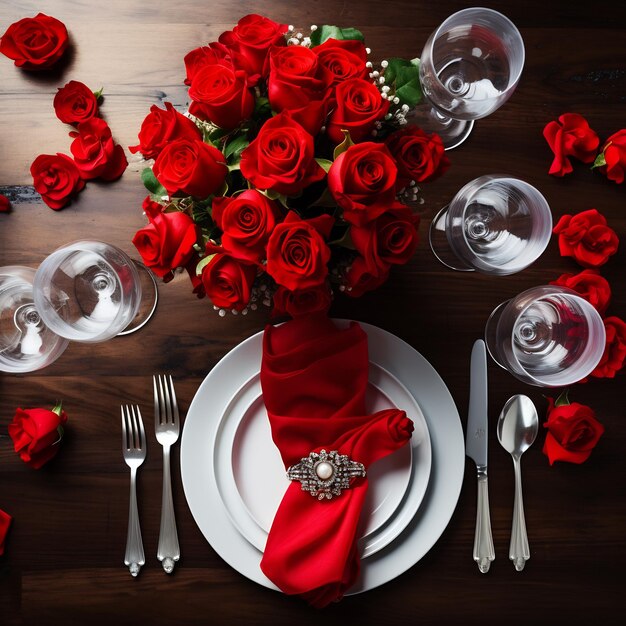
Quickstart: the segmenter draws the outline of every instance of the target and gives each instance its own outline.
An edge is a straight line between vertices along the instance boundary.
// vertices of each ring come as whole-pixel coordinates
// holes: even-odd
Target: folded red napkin
[[[315,450],[337,451],[368,468],[377,460],[400,448],[409,440],[414,425],[402,410],[390,409],[366,415],[365,398],[368,376],[367,335],[356,322],[345,329],[339,329],[324,314],[291,320],[277,327],[268,326],[265,330],[261,378],[264,399],[271,425],[273,439],[279,450],[286,468],[298,463]],[[367,490],[367,478],[356,477],[349,488],[331,499],[320,500],[301,488],[301,483],[294,480],[288,488],[275,516],[268,538],[261,565],[263,571],[284,593],[300,595],[315,607],[322,607],[340,598],[354,583],[359,573],[360,561],[357,547],[359,518]]]

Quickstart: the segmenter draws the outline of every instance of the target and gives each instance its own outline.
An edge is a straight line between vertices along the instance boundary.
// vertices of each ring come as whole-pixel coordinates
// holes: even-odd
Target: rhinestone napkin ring
[[[319,453],[311,452],[308,457],[302,458],[300,462],[288,468],[287,478],[301,482],[301,489],[308,492],[319,500],[330,499],[334,496],[339,496],[344,489],[348,489],[353,478],[366,476],[365,468],[363,464],[351,460],[347,455],[343,455],[336,451],[327,452],[323,449]]]

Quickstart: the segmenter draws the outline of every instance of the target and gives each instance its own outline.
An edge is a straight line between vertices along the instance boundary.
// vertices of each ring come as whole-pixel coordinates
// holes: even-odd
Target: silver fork
[[[121,406],[122,424],[122,437],[123,457],[131,472],[130,491],[129,520],[124,564],[129,567],[130,572],[133,577],[137,576],[141,568],[145,563],[145,558],[137,508],[136,481],[137,469],[144,462],[146,455],[146,438],[141,415],[138,406]]]
[[[155,430],[157,440],[163,447],[163,479],[161,520],[157,556],[162,565],[165,572],[169,574],[173,572],[175,563],[180,559],[180,552],[172,496],[170,465],[170,448],[178,440],[180,428],[178,407],[174,388],[171,376],[153,376],[154,396]]]

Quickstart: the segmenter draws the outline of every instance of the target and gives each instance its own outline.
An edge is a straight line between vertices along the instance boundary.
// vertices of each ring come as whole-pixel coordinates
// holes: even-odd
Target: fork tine
[[[128,451],[129,447],[128,442],[128,437],[127,420],[123,404],[120,408],[121,410],[122,432],[122,441],[123,449]]]
[[[153,384],[154,406],[155,428],[159,426],[161,422],[161,415],[159,397],[157,383],[157,378],[153,374]]]
[[[172,378],[171,374],[169,377],[169,384],[171,393],[172,405],[173,421],[174,425],[179,425],[179,414],[176,395]]]
[[[172,423],[172,412],[171,407],[170,396],[167,383],[165,376],[159,376],[160,386],[162,397],[164,409],[164,422],[168,423]]]
[[[146,438],[144,426],[142,418],[140,411],[138,404],[136,407],[138,419],[140,436],[140,448],[145,451],[146,445]]]
[[[131,436],[131,448],[136,449],[139,447],[139,432],[138,425],[136,421],[136,417],[133,405],[127,405],[127,411],[128,411]]]

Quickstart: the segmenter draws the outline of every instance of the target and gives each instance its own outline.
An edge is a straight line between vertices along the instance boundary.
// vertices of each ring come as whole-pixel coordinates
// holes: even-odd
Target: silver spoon
[[[531,399],[524,395],[514,395],[505,404],[499,417],[497,428],[498,439],[503,448],[509,452],[513,459],[515,475],[515,497],[509,555],[517,571],[523,571],[526,562],[530,557],[530,552],[526,528],[522,494],[521,469],[521,455],[531,446],[535,439],[538,431],[538,417],[536,409]]]

